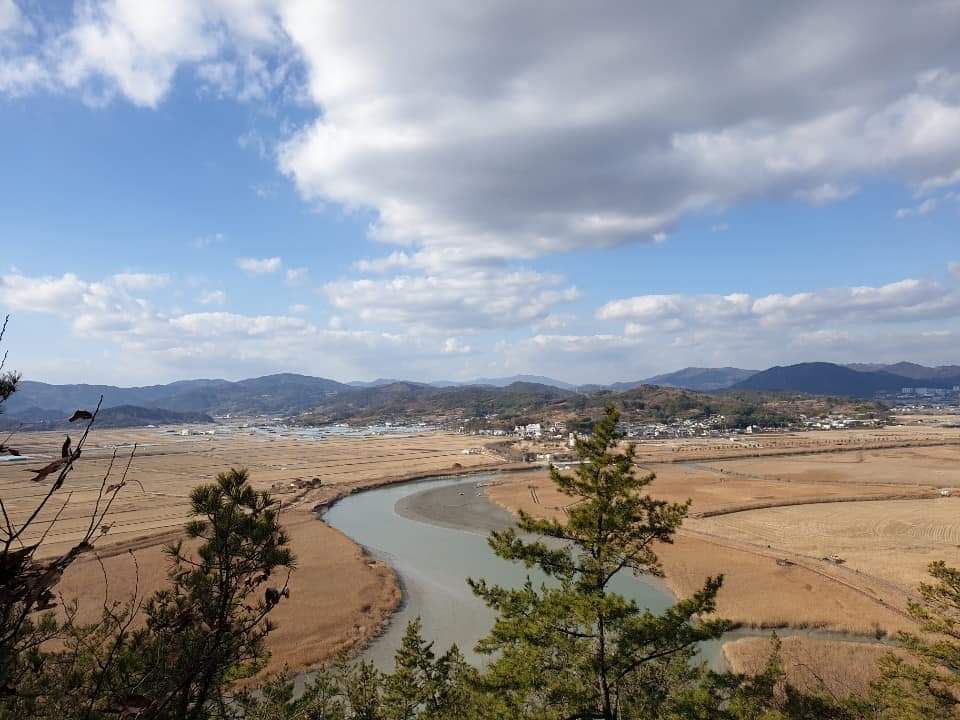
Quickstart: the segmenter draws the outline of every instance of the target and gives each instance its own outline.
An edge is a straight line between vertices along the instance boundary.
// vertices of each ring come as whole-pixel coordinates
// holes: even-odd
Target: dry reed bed
[[[878,662],[887,653],[900,651],[878,644],[845,642],[794,636],[781,639],[781,657],[788,680],[797,687],[808,692],[823,692],[841,698],[851,694],[862,695],[879,675]],[[762,671],[770,655],[772,647],[770,640],[763,638],[745,638],[723,644],[723,650],[733,672],[755,674]]]

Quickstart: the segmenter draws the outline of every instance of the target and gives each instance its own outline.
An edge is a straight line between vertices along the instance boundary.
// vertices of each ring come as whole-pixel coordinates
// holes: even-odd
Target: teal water
[[[513,525],[512,516],[490,503],[475,484],[493,479],[494,473],[463,478],[437,479],[385,487],[347,497],[328,510],[324,520],[366,548],[374,556],[392,565],[402,583],[404,601],[385,632],[366,649],[364,656],[383,669],[389,669],[407,623],[420,615],[425,639],[434,641],[438,652],[455,643],[471,662],[482,663],[484,659],[473,652],[474,645],[491,628],[495,615],[472,593],[465,578],[481,578],[506,586],[519,586],[529,576],[539,584],[544,576],[496,557],[485,540],[490,529]],[[614,589],[658,613],[674,602],[670,593],[655,580],[619,577]]]

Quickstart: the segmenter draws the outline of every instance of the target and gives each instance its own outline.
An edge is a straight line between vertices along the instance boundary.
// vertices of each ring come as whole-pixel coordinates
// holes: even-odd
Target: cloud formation
[[[262,258],[238,258],[235,263],[239,268],[251,276],[276,273],[282,268],[282,260],[280,257]]]
[[[403,275],[385,279],[340,280],[325,285],[324,292],[335,309],[351,313],[365,322],[401,326],[422,331],[474,331],[522,326],[545,319],[555,306],[576,299],[579,293],[574,286],[566,286],[560,276],[529,271],[511,271],[478,269],[454,271],[439,274]]]
[[[389,356],[394,367],[410,375],[431,368],[446,352],[465,353],[471,349],[454,338],[452,344],[427,342],[415,336],[344,328],[322,328],[295,314],[304,311],[306,307],[291,307],[291,315],[244,314],[220,311],[187,312],[166,310],[111,279],[90,282],[70,273],[61,276],[31,277],[12,273],[0,277],[0,304],[19,316],[33,314],[52,316],[65,324],[68,333],[79,339],[97,342],[100,354],[123,354],[124,364],[111,370],[110,383],[132,380],[205,376],[239,377],[270,372],[297,370],[348,378],[379,375],[382,357]],[[216,290],[200,297],[209,304],[218,304],[223,294]]]
[[[837,322],[911,322],[953,317],[960,311],[960,291],[928,280],[907,279],[877,287],[868,286],[830,289],[790,294],[774,294],[758,297],[745,293],[722,295],[644,295],[608,302],[597,311],[598,320],[626,320],[625,333],[638,334],[655,330],[677,332],[693,328],[757,325],[762,327],[827,326]]]
[[[163,101],[181,67],[219,94],[256,102],[280,88],[323,111],[279,148],[279,163],[306,198],[376,211],[375,238],[408,246],[423,267],[534,257],[547,253],[662,238],[683,215],[752,199],[790,197],[817,205],[844,200],[858,190],[862,179],[882,172],[926,192],[960,183],[960,13],[948,2],[841,4],[824,1],[757,8],[735,2],[650,4],[572,2],[559,9],[546,3],[492,0],[458,13],[440,0],[390,5],[368,0],[342,3],[307,0],[171,0],[148,9],[135,0],[93,0],[75,4],[65,23],[30,23],[10,0],[0,9],[0,33],[21,39],[0,49],[0,92],[72,91],[101,102],[115,96],[151,108]],[[32,36],[23,27],[43,27]]]

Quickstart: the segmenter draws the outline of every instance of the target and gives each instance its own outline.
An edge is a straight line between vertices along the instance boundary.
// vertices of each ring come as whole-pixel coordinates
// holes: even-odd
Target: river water
[[[487,658],[474,653],[474,645],[491,629],[495,615],[471,592],[465,578],[470,577],[506,586],[520,586],[529,575],[536,585],[545,579],[541,574],[496,557],[486,541],[490,530],[513,526],[514,517],[488,500],[479,484],[496,479],[499,473],[493,472],[462,477],[431,479],[382,487],[344,498],[327,511],[323,519],[366,548],[371,555],[393,566],[403,587],[403,602],[383,634],[369,645],[362,655],[384,671],[393,668],[393,657],[409,621],[421,617],[424,639],[434,642],[438,654],[455,643],[470,662],[483,665]],[[636,577],[625,573],[615,579],[612,589],[658,614],[676,601],[658,578]],[[769,632],[745,629],[728,632],[722,639],[701,644],[699,655],[715,670],[727,669],[721,643],[742,637],[769,636]],[[783,637],[796,635],[856,642],[875,642],[875,638],[812,630],[786,630],[777,631]]]
[[[390,564],[396,571],[402,584],[404,600],[385,632],[368,647],[363,655],[384,670],[392,668],[393,656],[408,622],[420,616],[425,639],[434,641],[437,652],[455,643],[470,661],[481,664],[486,660],[472,651],[476,642],[490,630],[495,616],[471,591],[465,578],[480,578],[506,586],[519,586],[530,576],[536,584],[544,579],[542,575],[496,557],[486,542],[488,531],[513,526],[513,516],[491,503],[476,485],[496,478],[495,472],[456,478],[445,478],[388,486],[350,496],[335,504],[325,515],[326,521],[366,548],[371,555]],[[616,580],[613,589],[655,612],[661,612],[674,602],[672,595],[654,578],[637,578],[625,574]],[[708,660],[719,658],[719,646],[703,649]]]

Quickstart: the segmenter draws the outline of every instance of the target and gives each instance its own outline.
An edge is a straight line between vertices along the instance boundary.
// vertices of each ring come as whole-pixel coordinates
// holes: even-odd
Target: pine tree
[[[729,626],[723,621],[703,617],[713,612],[722,577],[708,578],[702,589],[658,616],[610,589],[611,582],[622,573],[658,576],[663,575],[653,544],[670,541],[686,515],[690,503],[676,504],[653,499],[644,492],[655,476],[636,473],[632,444],[620,451],[619,413],[611,408],[595,427],[590,439],[575,444],[581,465],[571,476],[551,467],[551,479],[563,493],[574,499],[565,522],[537,519],[520,512],[519,531],[540,537],[531,541],[512,529],[491,533],[490,545],[499,557],[540,569],[549,579],[538,588],[529,578],[521,588],[511,589],[471,580],[472,590],[499,614],[491,633],[478,644],[478,651],[496,656],[482,678],[484,686],[506,701],[515,717],[614,719],[645,716],[630,709],[644,707],[643,694],[655,694],[673,659],[686,653],[700,641],[718,637]]]
[[[459,660],[459,653],[455,647],[438,659],[432,649],[433,643],[425,642],[421,635],[421,622],[419,617],[408,624],[400,646],[394,655],[395,670],[385,678],[383,695],[384,715],[389,720],[411,720],[418,717],[430,718],[439,716],[445,710],[453,665]]]
[[[921,634],[900,632],[897,639],[909,655],[907,659],[891,653],[881,661],[881,678],[874,684],[870,702],[863,714],[886,720],[925,720],[929,718],[960,718],[960,570],[938,561],[930,564],[928,570],[935,583],[922,583],[919,588],[920,600],[910,602],[909,613],[918,623]]]

